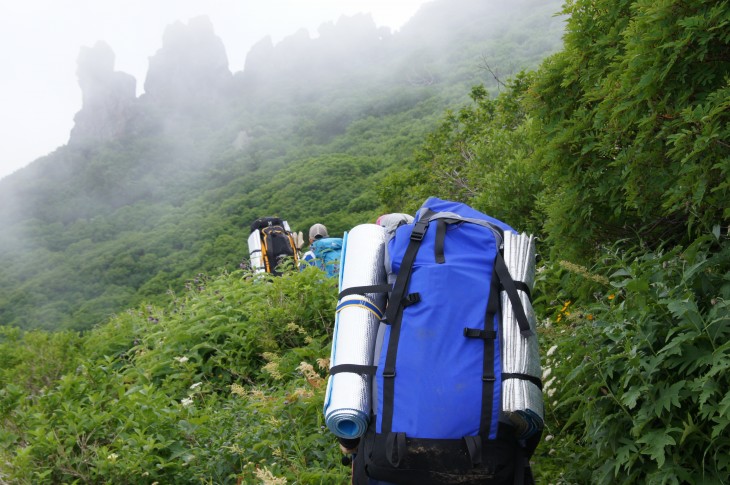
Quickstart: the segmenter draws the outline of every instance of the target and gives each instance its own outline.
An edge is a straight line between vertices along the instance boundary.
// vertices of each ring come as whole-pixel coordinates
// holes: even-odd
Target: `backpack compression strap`
[[[510,301],[522,336],[527,337],[534,335],[530,327],[529,321],[526,314],[518,293],[518,286],[510,274],[500,250],[498,251],[495,261],[494,271],[498,276],[500,284],[505,291]],[[525,285],[520,283],[520,289],[524,291]],[[530,296],[528,291],[528,297]]]
[[[365,296],[366,293],[388,293],[391,288],[389,284],[381,284],[379,285],[373,285],[353,287],[348,288],[340,292],[337,299],[340,300],[345,296],[354,295],[364,296],[364,299],[350,300],[343,302],[337,304],[336,313],[349,306],[359,306],[371,312],[378,320],[382,320],[382,311],[369,300]],[[377,372],[377,365],[343,364],[332,366],[329,372],[332,375],[343,372],[372,376]]]
[[[484,322],[484,330],[469,328],[464,328],[464,336],[468,338],[478,338],[484,341],[482,377],[482,401],[479,434],[487,439],[492,439],[496,438],[497,429],[493,422],[496,418],[494,414],[494,389],[497,379],[495,372],[495,349],[497,333],[493,328],[496,317],[499,313],[500,305],[498,278],[496,271],[493,271],[491,281]]]
[[[395,388],[395,365],[402,318],[403,308],[418,298],[415,294],[406,300],[405,295],[410,279],[412,267],[419,248],[427,230],[430,219],[435,213],[428,209],[415,224],[412,230],[409,243],[405,251],[399,272],[390,297],[384,320],[391,325],[390,335],[383,372],[383,399],[382,422],[381,426],[383,434],[392,432],[394,392]]]
[[[359,295],[363,295],[367,293],[389,293],[391,290],[391,284],[381,284],[379,285],[361,286],[355,287],[351,287],[341,291],[338,296],[338,300],[346,296],[355,294]]]

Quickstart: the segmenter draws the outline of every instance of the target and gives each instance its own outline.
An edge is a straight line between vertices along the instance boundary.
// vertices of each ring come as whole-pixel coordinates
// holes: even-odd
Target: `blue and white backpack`
[[[314,241],[311,245],[311,249],[315,257],[314,264],[321,269],[326,272],[328,277],[337,277],[340,269],[340,263],[343,240],[342,238],[323,238]]]
[[[374,416],[362,440],[355,461],[355,484],[362,472],[372,479],[401,484],[516,484],[533,483],[528,461],[541,437],[543,423],[541,379],[534,314],[530,302],[530,287],[534,281],[534,240],[529,236],[517,234],[511,227],[468,206],[431,197],[423,204],[412,223],[399,226],[388,244],[389,296],[379,362],[376,356]],[[512,277],[505,261],[505,241],[532,244],[531,249],[512,247],[510,255],[524,266],[522,280]]]

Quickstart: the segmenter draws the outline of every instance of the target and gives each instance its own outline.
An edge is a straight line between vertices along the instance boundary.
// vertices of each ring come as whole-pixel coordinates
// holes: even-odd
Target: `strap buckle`
[[[414,226],[409,239],[416,241],[420,241],[423,239],[427,229],[428,229],[428,221],[419,220]]]
[[[475,328],[470,328],[466,327],[463,331],[464,336],[468,338],[478,338],[486,340],[493,340],[497,338],[497,333],[493,330],[483,330]]]
[[[416,303],[420,302],[420,294],[416,292],[417,293],[411,293],[402,299],[402,303],[403,307],[406,307]]]

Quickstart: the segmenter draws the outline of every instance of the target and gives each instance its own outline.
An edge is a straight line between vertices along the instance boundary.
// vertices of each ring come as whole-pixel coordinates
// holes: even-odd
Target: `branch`
[[[488,63],[486,55],[482,55],[482,62],[484,66],[485,69],[490,73],[497,83],[499,85],[506,88],[507,87],[505,83],[501,81],[495,72]]]

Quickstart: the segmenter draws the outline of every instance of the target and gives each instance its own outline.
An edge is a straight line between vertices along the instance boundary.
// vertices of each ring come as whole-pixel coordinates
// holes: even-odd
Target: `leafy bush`
[[[550,430],[555,441],[547,446],[563,458],[577,453],[582,463],[600,463],[592,472],[580,467],[565,467],[561,474],[571,483],[723,483],[730,473],[730,403],[728,370],[730,362],[730,243],[711,236],[701,238],[686,248],[677,247],[653,252],[639,251],[607,252],[604,270],[610,276],[611,290],[596,293],[595,303],[584,302],[583,308],[548,332],[548,345],[555,346],[546,352],[546,369],[550,369],[546,389],[556,428]]]
[[[730,160],[729,132],[728,59],[730,13],[725,2],[703,0],[689,3],[677,0],[658,2],[622,0],[578,0],[566,3],[565,13],[569,14],[564,50],[542,63],[530,92],[533,103],[529,110],[542,133],[537,148],[546,179],[546,189],[539,199],[546,214],[547,233],[553,244],[562,246],[563,256],[590,258],[607,241],[639,236],[653,248],[669,241],[684,244],[730,218],[728,209]]]
[[[0,411],[3,419],[0,447],[3,477],[16,483],[251,483],[261,479],[287,480],[291,483],[346,483],[348,471],[339,464],[339,452],[333,436],[324,428],[322,409],[336,294],[335,283],[315,267],[276,278],[239,271],[213,278],[198,274],[182,297],[171,296],[168,309],[144,306],[116,317],[83,336],[69,339],[70,334],[20,333],[5,328],[6,342],[20,348],[33,344],[39,355],[54,349],[63,350],[49,355],[54,365],[44,365],[43,388],[38,388],[37,380],[18,380],[33,360],[30,356],[8,357],[1,363],[5,386],[0,392]],[[60,355],[74,355],[70,363]]]

